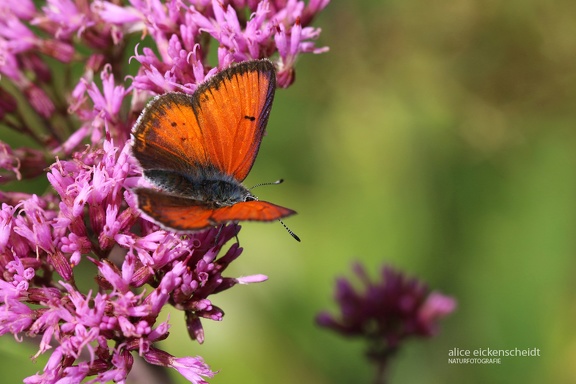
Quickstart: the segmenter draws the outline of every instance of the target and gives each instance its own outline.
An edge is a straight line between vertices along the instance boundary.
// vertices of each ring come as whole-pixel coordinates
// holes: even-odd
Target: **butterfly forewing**
[[[269,116],[275,89],[275,71],[270,61],[250,61],[244,65],[237,65],[223,72],[207,83],[199,87],[196,108],[196,114],[206,149],[212,163],[224,173],[232,176],[239,181],[244,180],[251,168],[256,157]]]
[[[202,133],[195,118],[194,110],[191,105],[191,97],[184,94],[170,93],[155,98],[148,105],[139,119],[133,131],[133,152],[144,170],[155,169],[172,170],[186,173],[192,167],[209,164],[209,156],[203,145]]]
[[[212,214],[211,219],[218,223],[223,223],[229,221],[243,220],[254,221],[271,221],[295,214],[296,212],[290,209],[283,207],[264,201],[247,201],[228,206],[215,209]]]
[[[231,176],[240,182],[246,177],[251,168],[258,151],[271,108],[275,89],[275,70],[269,61],[263,60],[239,64],[221,72],[199,87],[193,95],[170,93],[157,97],[149,104],[136,124],[133,133],[134,138],[133,153],[144,169],[163,169],[203,176],[214,169],[223,174]]]

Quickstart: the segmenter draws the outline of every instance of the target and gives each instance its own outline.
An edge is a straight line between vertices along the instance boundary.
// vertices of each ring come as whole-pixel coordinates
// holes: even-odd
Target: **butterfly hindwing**
[[[139,209],[155,222],[163,227],[183,231],[196,230],[212,226],[210,219],[213,211],[200,201],[178,196],[167,194],[156,190],[145,188],[140,188],[135,190],[138,200]]]
[[[192,231],[232,221],[270,221],[292,215],[295,211],[264,201],[254,201],[242,202],[229,206],[213,208],[204,202],[179,196],[171,195],[151,189],[140,188],[135,190],[138,197],[138,205],[143,212],[157,223],[163,226],[181,231]]]

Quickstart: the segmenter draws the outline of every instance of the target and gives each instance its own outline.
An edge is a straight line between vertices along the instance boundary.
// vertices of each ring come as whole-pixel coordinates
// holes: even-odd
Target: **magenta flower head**
[[[362,337],[368,341],[367,357],[378,366],[377,383],[384,383],[387,364],[389,360],[398,350],[404,341],[410,338],[429,338],[438,332],[438,320],[454,311],[456,307],[456,301],[452,298],[436,292],[430,292],[426,285],[415,279],[409,279],[400,272],[388,266],[384,266],[381,271],[381,280],[373,282],[361,264],[354,264],[353,269],[363,286],[363,290],[356,290],[348,280],[341,278],[337,281],[335,298],[340,307],[340,316],[336,317],[322,311],[315,319],[319,325],[348,337]]]
[[[0,335],[12,334],[19,342],[25,337],[39,342],[37,355],[48,354],[48,362],[42,370],[23,380],[27,383],[125,382],[138,356],[148,363],[174,369],[191,382],[202,383],[214,374],[200,356],[175,357],[155,344],[169,337],[170,323],[160,312],[167,304],[181,311],[191,339],[201,343],[205,340],[202,321],[223,319],[224,311],[213,302],[214,295],[233,286],[264,281],[268,277],[257,274],[239,278],[225,276],[225,268],[243,252],[235,242],[241,227],[233,223],[188,234],[179,234],[163,230],[140,214],[133,191],[142,181],[141,170],[131,152],[130,132],[145,105],[153,96],[171,91],[191,93],[204,81],[235,62],[271,57],[281,88],[293,83],[296,58],[301,54],[326,52],[313,43],[321,31],[309,25],[329,0],[294,1],[276,0],[151,0],[122,2],[99,0],[4,0],[0,6],[0,124],[35,143],[35,148],[20,147],[15,141],[0,137],[0,183],[11,183],[11,190],[17,190],[21,179],[46,178],[50,188],[33,194],[24,192],[0,192]],[[77,283],[79,267],[89,264],[96,268],[94,289],[82,291]],[[216,46],[218,63],[208,64],[209,48]]]

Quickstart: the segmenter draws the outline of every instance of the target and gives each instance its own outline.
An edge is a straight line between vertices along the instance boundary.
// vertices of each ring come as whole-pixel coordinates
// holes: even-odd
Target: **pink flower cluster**
[[[426,338],[435,335],[438,330],[438,320],[454,312],[457,304],[454,298],[435,292],[431,292],[424,283],[414,278],[408,278],[400,271],[388,266],[381,267],[380,280],[372,281],[361,264],[355,264],[353,268],[363,288],[354,289],[355,284],[343,278],[337,280],[335,296],[340,312],[338,317],[322,311],[316,319],[319,325],[348,337],[362,337],[368,344],[367,357],[378,366],[378,376],[374,382],[386,382],[386,368],[390,360],[406,340],[412,338]]]
[[[36,148],[18,147],[13,137],[0,139],[0,184],[10,182],[13,191],[23,179],[46,177],[51,187],[43,193],[0,192],[0,335],[11,334],[21,341],[23,336],[39,340],[38,355],[51,354],[43,371],[24,379],[26,383],[125,382],[137,354],[151,364],[174,368],[194,384],[214,375],[200,357],[177,358],[157,348],[154,343],[168,337],[169,321],[160,318],[160,309],[169,304],[183,312],[191,339],[204,342],[201,319],[222,320],[223,312],[208,297],[236,285],[264,281],[267,276],[255,275],[242,278],[223,277],[224,269],[243,252],[236,242],[219,255],[226,242],[235,238],[241,227],[233,224],[188,235],[169,233],[140,217],[131,189],[139,184],[141,173],[130,153],[130,130],[150,96],[171,91],[192,93],[200,83],[232,63],[271,56],[277,68],[278,85],[288,87],[294,80],[294,63],[301,53],[321,53],[328,49],[314,46],[320,30],[309,25],[330,0],[228,0],[129,0],[125,6],[116,1],[49,0],[39,5],[31,0],[3,0],[0,9],[0,125],[32,140]],[[95,291],[82,292],[76,283],[78,267],[92,263],[97,270]],[[217,63],[209,64],[209,49],[217,43]]]

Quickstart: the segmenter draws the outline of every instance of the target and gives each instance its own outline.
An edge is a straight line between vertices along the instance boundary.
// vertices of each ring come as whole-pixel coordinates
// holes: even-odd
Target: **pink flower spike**
[[[24,94],[30,101],[31,105],[36,111],[39,115],[45,118],[51,117],[55,110],[55,107],[52,101],[44,91],[40,88],[35,85],[31,84],[23,90]]]
[[[150,350],[143,356],[145,360],[154,365],[167,366],[175,369],[193,384],[209,384],[201,377],[212,377],[215,375],[204,362],[201,357],[191,357],[177,358],[161,350],[154,348],[150,348]]]
[[[123,7],[110,2],[97,0],[92,5],[92,10],[100,16],[104,21],[115,24],[127,24],[132,26],[125,28],[130,31],[136,31],[135,25],[140,22],[140,29],[144,28],[143,21],[146,17],[134,7]]]
[[[264,282],[264,281],[268,280],[268,276],[261,274],[256,274],[258,275],[253,275],[236,278],[239,284],[248,284]]]
[[[173,358],[170,366],[175,369],[187,379],[192,383],[197,384],[208,384],[202,377],[212,377],[215,375],[206,364],[200,356],[195,357]]]
[[[34,24],[41,25],[49,23],[54,23],[57,27],[55,34],[56,37],[65,39],[69,38],[76,33],[80,35],[85,29],[94,25],[96,23],[92,19],[91,15],[86,13],[80,9],[74,1],[70,0],[48,0],[46,6],[42,8],[45,13],[45,17],[37,17],[33,22]]]
[[[101,75],[103,92],[99,90],[95,83],[92,83],[90,87],[86,90],[88,94],[94,102],[94,109],[103,112],[105,118],[113,122],[114,122],[119,112],[124,98],[128,91],[122,86],[116,86],[114,82],[114,77],[111,71],[112,69],[110,65],[106,65]]]
[[[21,180],[22,176],[20,172],[20,167],[21,163],[19,158],[15,155],[11,148],[4,142],[0,141],[0,168],[8,171],[15,174],[13,176],[4,173],[0,173],[0,183],[8,182],[14,179]]]
[[[303,11],[301,18],[302,25],[306,26],[310,24],[318,13],[320,12],[329,4],[330,0],[310,0]]]
[[[10,10],[17,18],[28,21],[32,19],[36,14],[37,10],[32,0],[4,0],[3,7]]]
[[[35,317],[34,312],[25,304],[17,300],[5,300],[5,305],[0,308],[0,335],[3,335],[7,333],[12,333],[17,340],[19,339],[19,334],[24,331],[29,329],[33,322]],[[0,285],[0,291],[1,289],[1,284]]]
[[[431,334],[437,331],[435,324],[437,320],[446,316],[453,312],[457,308],[457,303],[455,299],[451,297],[443,295],[437,292],[432,292],[427,298],[421,308],[419,313],[420,319],[423,324],[429,324],[429,330]]]

